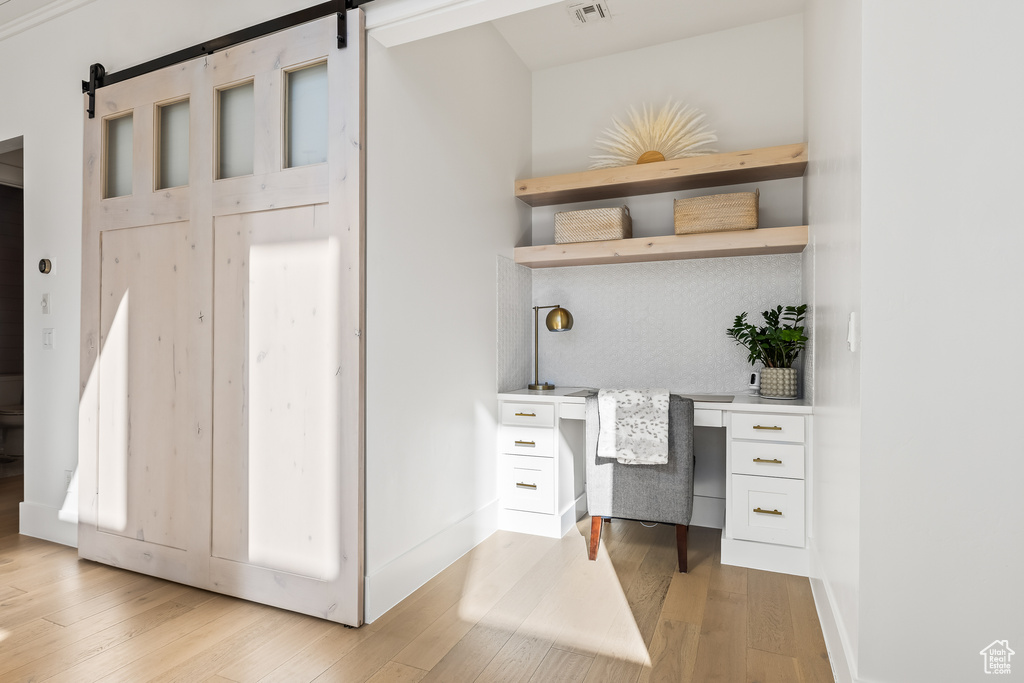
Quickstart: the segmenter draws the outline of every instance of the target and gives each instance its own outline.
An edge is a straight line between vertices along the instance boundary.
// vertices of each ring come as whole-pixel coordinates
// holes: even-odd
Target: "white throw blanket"
[[[651,465],[666,464],[668,460],[668,422],[669,394],[667,390],[602,390],[598,393],[599,431],[597,453],[598,457],[613,458],[624,464],[646,464]]]

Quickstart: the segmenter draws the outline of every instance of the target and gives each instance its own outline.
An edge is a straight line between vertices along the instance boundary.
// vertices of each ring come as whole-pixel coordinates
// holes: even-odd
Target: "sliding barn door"
[[[96,118],[86,119],[85,142],[79,548],[81,557],[354,625],[362,621],[363,433],[363,13],[348,12],[348,48],[337,48],[338,20],[328,17],[96,91]]]

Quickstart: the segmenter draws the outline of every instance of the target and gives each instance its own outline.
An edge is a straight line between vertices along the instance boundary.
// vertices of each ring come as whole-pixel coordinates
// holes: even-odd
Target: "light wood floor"
[[[17,535],[16,517],[21,478],[0,479],[0,681],[206,681],[222,683],[252,681],[377,683],[534,681],[664,682],[821,683],[833,681],[807,579],[720,565],[717,530],[690,527],[690,574],[676,573],[673,529],[618,522],[606,527],[599,561],[588,562],[583,530],[589,531],[589,520],[561,541],[504,532],[495,534],[374,623],[354,629],[79,560],[73,549]]]

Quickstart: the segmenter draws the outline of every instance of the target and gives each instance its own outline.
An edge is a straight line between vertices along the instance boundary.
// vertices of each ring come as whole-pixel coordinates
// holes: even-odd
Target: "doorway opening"
[[[0,537],[18,533],[18,508],[23,499],[24,443],[24,233],[23,206],[23,142],[21,137],[0,142]]]

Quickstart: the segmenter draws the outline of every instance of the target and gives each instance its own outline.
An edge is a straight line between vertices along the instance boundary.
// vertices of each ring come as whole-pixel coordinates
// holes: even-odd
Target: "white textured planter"
[[[774,398],[796,398],[798,394],[798,381],[797,368],[762,368],[760,375],[760,396]]]

